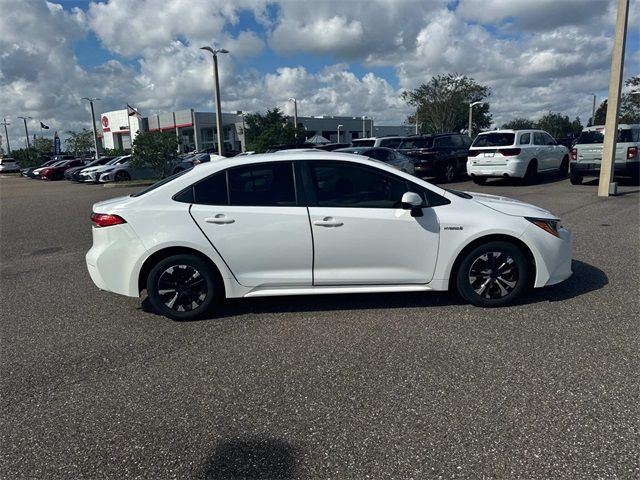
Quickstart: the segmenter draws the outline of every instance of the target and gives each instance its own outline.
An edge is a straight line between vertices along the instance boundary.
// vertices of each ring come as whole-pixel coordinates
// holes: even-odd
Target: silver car
[[[116,182],[132,180],[147,179],[151,179],[159,177],[158,171],[150,167],[133,167],[130,155],[125,161],[112,165],[108,165],[99,170],[97,176],[97,181],[100,183]]]
[[[127,155],[128,156],[120,156],[113,159],[108,162],[104,165],[100,165],[86,168],[81,171],[78,178],[80,182],[89,183],[97,183],[100,175],[104,170],[118,164],[124,163],[129,160],[130,160],[131,156]]]
[[[349,147],[347,148],[338,149],[334,152],[348,153],[365,156],[382,162],[392,166],[400,170],[410,174],[415,174],[415,167],[412,159],[404,155],[389,148],[381,147]]]
[[[605,125],[585,127],[571,151],[570,174],[570,180],[573,185],[581,184],[585,176],[599,176],[603,149]],[[640,124],[618,124],[618,131],[614,164],[614,175],[630,177],[637,182],[640,178],[640,155],[639,151],[640,145]]]

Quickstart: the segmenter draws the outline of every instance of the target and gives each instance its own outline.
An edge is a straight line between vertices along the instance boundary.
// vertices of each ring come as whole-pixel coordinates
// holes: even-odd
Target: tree
[[[13,149],[11,155],[22,168],[26,168],[38,165],[41,163],[32,150],[30,151],[25,148],[19,149]]]
[[[36,137],[33,144],[33,149],[38,159],[42,159],[47,158],[52,155],[53,149],[53,141],[50,139],[42,137]]]
[[[579,118],[578,118],[572,122],[568,116],[558,113],[550,111],[545,115],[536,123],[535,127],[545,131],[555,138],[559,138],[567,136],[574,133],[579,133],[582,128]],[[579,130],[575,130],[579,125]]]
[[[625,85],[633,89],[629,92],[621,95],[618,122],[629,124],[640,123],[640,94],[634,92],[640,91],[640,74],[626,80]],[[608,104],[606,98],[599,106],[595,114],[595,121],[590,119],[587,126],[597,125],[604,125],[606,121],[607,108]]]
[[[490,97],[490,88],[476,83],[474,79],[466,76],[455,73],[432,77],[428,84],[423,84],[414,90],[404,91],[401,95],[402,99],[417,110],[418,118],[421,124],[420,131],[428,133],[456,132],[468,128],[469,104],[478,101],[482,101]],[[490,127],[492,119],[487,102],[473,107],[473,129],[477,130]],[[415,122],[415,116],[410,116],[409,121]]]
[[[154,131],[138,133],[132,145],[132,164],[135,168],[150,167],[153,169],[164,179],[170,166],[170,161],[176,154],[178,146],[178,141],[174,133]]]
[[[247,115],[245,121],[247,141],[247,150],[252,150],[258,153],[264,153],[269,147],[280,144],[293,144],[304,143],[306,136],[305,129],[298,127],[297,129],[278,108],[268,110],[264,116],[258,113]]]
[[[105,156],[113,156],[113,157],[117,156],[121,156],[125,155],[125,151],[121,149],[115,149],[103,148],[101,153]]]
[[[502,125],[502,129],[531,129],[535,128],[535,122],[531,120],[524,118],[519,117],[512,120]]]
[[[67,131],[68,138],[65,141],[66,150],[72,153],[77,157],[80,157],[89,153],[94,146],[93,132],[85,128],[81,132],[71,131]]]

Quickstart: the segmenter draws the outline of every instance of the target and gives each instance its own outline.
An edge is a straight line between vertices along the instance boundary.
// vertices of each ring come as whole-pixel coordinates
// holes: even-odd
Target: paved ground
[[[639,187],[627,185],[617,199],[597,199],[595,185],[577,187],[552,179],[530,188],[499,182],[480,187],[461,181],[458,188],[505,194],[538,204],[559,214],[576,236],[574,276],[562,285],[530,293],[519,306],[494,310],[469,307],[450,294],[362,295],[236,300],[214,319],[180,324],[144,311],[141,302],[96,290],[84,267],[84,254],[91,244],[89,216],[92,202],[132,191],[57,182],[49,183],[14,178],[0,178],[1,292],[1,361],[2,409],[0,478],[473,478],[640,478],[640,280]]]

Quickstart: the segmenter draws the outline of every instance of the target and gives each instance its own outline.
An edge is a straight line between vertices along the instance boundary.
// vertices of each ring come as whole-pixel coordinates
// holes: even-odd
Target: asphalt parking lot
[[[506,195],[543,206],[558,214],[574,234],[574,276],[563,284],[531,292],[515,307],[487,310],[465,305],[453,294],[352,295],[234,300],[211,319],[181,324],[148,312],[144,302],[96,290],[86,271],[83,258],[91,243],[91,203],[138,190],[0,177],[1,332],[2,438],[1,478],[494,478],[640,478],[640,186],[626,185],[617,198],[598,199],[595,184],[576,186],[550,178],[530,188],[499,181],[481,187],[459,181],[453,188]]]

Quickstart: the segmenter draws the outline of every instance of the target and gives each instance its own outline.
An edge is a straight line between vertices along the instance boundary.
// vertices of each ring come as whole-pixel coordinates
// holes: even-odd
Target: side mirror
[[[414,192],[407,192],[402,195],[401,203],[402,209],[411,210],[411,217],[418,217],[423,216],[422,208],[424,203],[422,197],[418,194]]]

